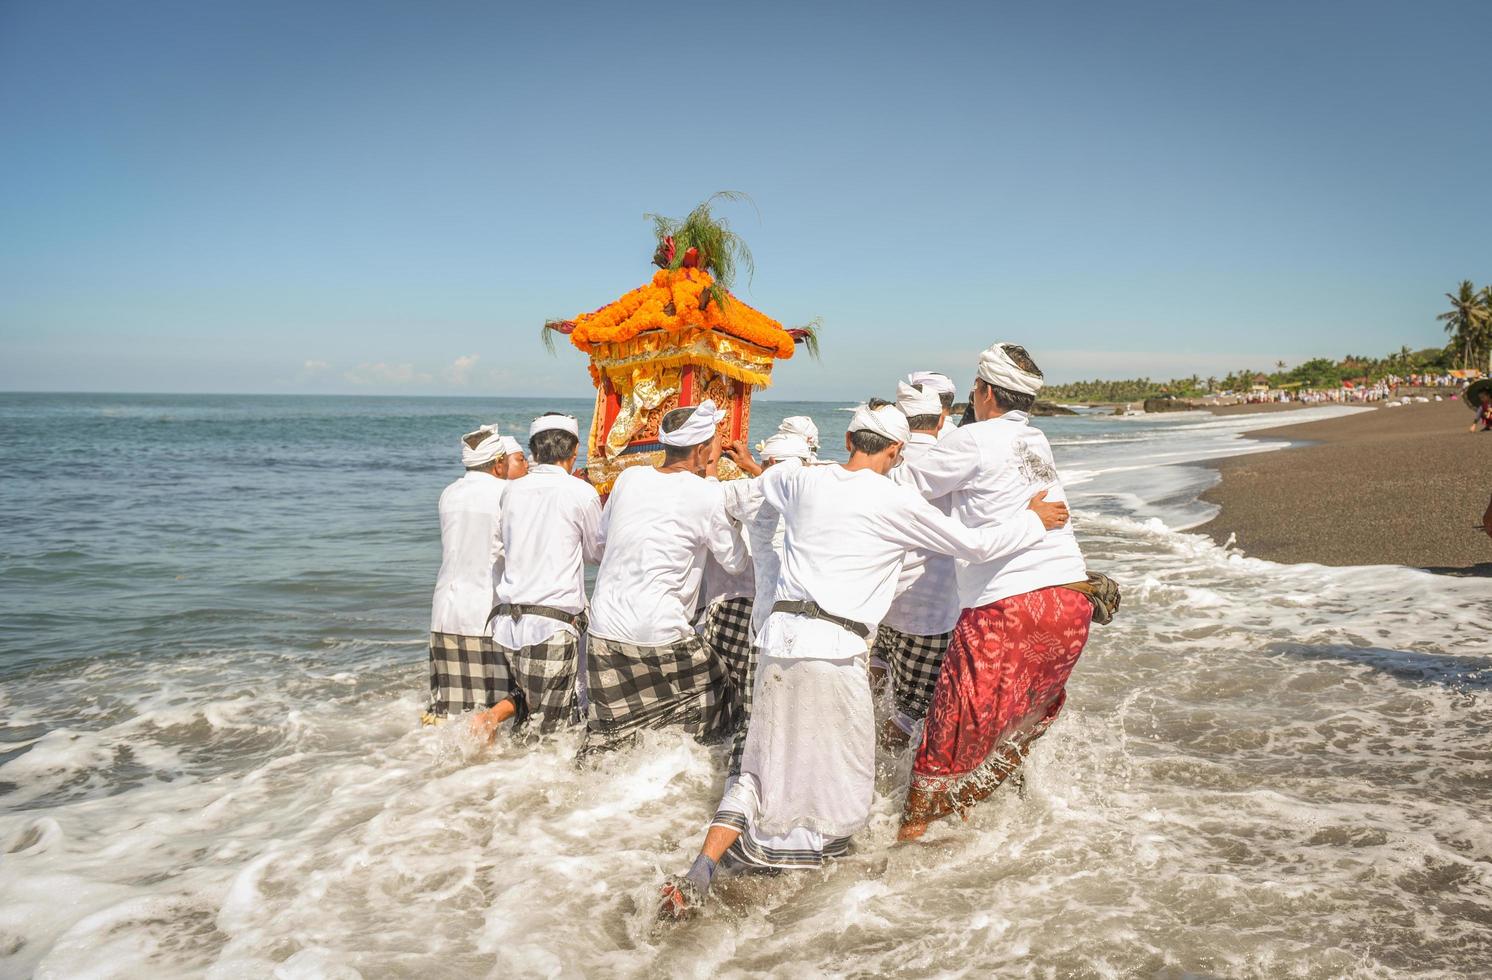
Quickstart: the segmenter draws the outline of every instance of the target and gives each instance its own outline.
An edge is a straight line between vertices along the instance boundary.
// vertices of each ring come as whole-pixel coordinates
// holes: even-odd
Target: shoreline
[[[1287,448],[1208,461],[1220,480],[1200,498],[1221,507],[1214,519],[1190,529],[1226,546],[1230,539],[1243,554],[1276,562],[1333,565],[1400,565],[1455,576],[1492,576],[1492,541],[1471,527],[1479,522],[1492,492],[1492,435],[1468,433],[1472,415],[1458,400],[1380,408],[1328,420],[1282,425],[1245,434],[1248,438],[1291,441]],[[1266,410],[1270,406],[1233,406]],[[1216,414],[1245,414],[1224,409]]]

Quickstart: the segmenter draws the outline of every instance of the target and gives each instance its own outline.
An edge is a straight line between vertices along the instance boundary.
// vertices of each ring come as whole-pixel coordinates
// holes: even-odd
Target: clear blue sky
[[[541,321],[593,309],[645,280],[653,245],[643,211],[679,214],[718,188],[745,190],[757,204],[724,211],[754,250],[758,272],[742,297],[787,323],[824,317],[824,363],[798,358],[778,368],[776,397],[852,397],[880,389],[909,368],[940,368],[968,383],[974,351],[997,339],[1024,341],[1052,379],[1181,374],[1444,343],[1435,315],[1458,280],[1492,281],[1486,201],[1492,170],[1492,4],[1470,3],[710,4],[394,3],[0,1],[0,388],[152,391],[584,394],[583,358],[567,349],[550,359],[537,340]]]

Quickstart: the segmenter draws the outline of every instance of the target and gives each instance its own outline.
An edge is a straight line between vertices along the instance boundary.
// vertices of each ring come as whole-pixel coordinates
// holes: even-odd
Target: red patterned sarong
[[[979,784],[997,784],[1014,768],[999,748],[1020,752],[1055,720],[1065,700],[1065,684],[1087,640],[1093,608],[1087,596],[1063,587],[1049,587],[1005,598],[988,605],[964,611],[957,623],[941,669],[912,773],[912,796],[922,799],[921,816],[928,819],[961,808],[960,802],[980,798]]]

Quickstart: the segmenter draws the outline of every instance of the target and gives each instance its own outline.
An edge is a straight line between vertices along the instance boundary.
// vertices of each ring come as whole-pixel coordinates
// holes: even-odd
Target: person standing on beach
[[[504,565],[491,615],[491,636],[511,676],[508,696],[473,722],[477,733],[490,737],[508,717],[521,727],[537,716],[540,733],[550,733],[577,720],[577,673],[585,607],[584,564],[599,562],[602,556],[600,499],[592,484],[571,475],[578,453],[578,424],[573,416],[547,412],[530,425],[529,447],[532,464],[526,477],[511,486],[505,500],[502,533]]]
[[[522,475],[525,469],[516,440],[498,434],[496,425],[485,425],[462,437],[461,454],[466,475],[446,487],[439,498],[438,511],[441,529],[442,561],[433,597],[429,651],[430,701],[421,723],[429,725],[443,721],[452,712],[491,707],[508,694],[507,667],[493,647],[486,628],[502,566],[502,512],[507,480]]]
[[[958,620],[960,609],[953,557],[920,549],[907,553],[897,587],[897,594],[880,625],[871,656],[888,664],[895,712],[883,732],[884,742],[901,748],[917,733],[930,703],[953,626]],[[948,416],[937,392],[906,382],[898,382],[896,407],[908,418],[909,436],[901,455],[905,465],[911,465],[938,444],[938,429]],[[951,500],[946,495],[930,502],[945,514],[951,514]]]
[[[919,839],[930,821],[967,808],[987,796],[1020,766],[1032,743],[1054,721],[1065,700],[1065,684],[1085,644],[1094,607],[1087,595],[1066,586],[1087,582],[1086,565],[1070,526],[1061,527],[1011,554],[959,563],[956,568],[962,610],[942,665],[914,765],[898,838]],[[973,397],[976,422],[959,428],[939,445],[907,465],[901,475],[929,499],[951,497],[953,516],[971,527],[999,526],[1016,515],[1034,490],[1050,491],[1055,499],[1065,499],[1046,436],[1030,424],[1027,413],[1043,383],[1042,374],[1023,346],[999,343],[981,353]]]
[[[761,635],[751,718],[739,777],[729,781],[699,854],[686,876],[669,878],[663,889],[659,918],[682,918],[697,909],[727,853],[733,866],[761,868],[811,868],[845,852],[849,837],[868,823],[874,791],[874,710],[867,671],[868,637],[890,605],[906,551],[921,548],[983,562],[1030,545],[1066,519],[1066,506],[1032,497],[1030,511],[999,527],[967,528],[937,510],[914,491],[885,478],[910,436],[905,417],[892,406],[857,408],[846,436],[848,464],[773,466],[757,481],[766,503],[780,514],[785,527],[783,560],[771,613]]]
[[[592,603],[587,664],[587,733],[583,754],[617,745],[641,729],[677,723],[702,741],[727,735],[735,722],[735,705],[726,666],[691,626],[707,554],[714,557],[729,575],[746,569],[750,557],[738,528],[724,514],[721,485],[714,478],[720,443],[718,426],[725,416],[708,398],[695,407],[674,409],[662,417],[659,436],[665,455],[660,467],[631,467],[620,474],[607,501],[602,528],[605,550]]]

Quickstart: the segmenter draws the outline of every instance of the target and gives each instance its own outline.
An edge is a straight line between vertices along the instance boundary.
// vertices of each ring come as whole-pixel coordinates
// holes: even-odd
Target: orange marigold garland
[[[714,282],[708,271],[695,268],[657,270],[651,283],[594,312],[576,317],[570,335],[571,343],[583,352],[592,353],[595,345],[625,342],[653,329],[678,334],[699,328],[716,330],[770,351],[778,358],[790,358],[795,350],[794,338],[777,322],[732,296],[723,308],[710,297],[700,310],[701,300]]]

